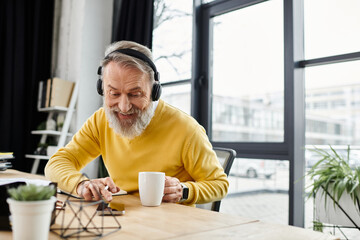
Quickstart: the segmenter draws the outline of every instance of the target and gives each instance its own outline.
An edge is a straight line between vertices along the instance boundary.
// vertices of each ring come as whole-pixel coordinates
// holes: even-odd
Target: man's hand
[[[82,197],[86,200],[96,200],[100,200],[102,195],[105,200],[109,202],[112,200],[112,193],[117,193],[120,189],[120,188],[116,186],[112,179],[109,177],[105,177],[107,178],[103,178],[88,180],[86,180],[80,183],[77,187],[76,191],[78,195]]]
[[[175,203],[180,201],[182,197],[182,187],[180,183],[179,179],[178,179],[174,177],[165,176],[165,184],[163,200],[165,202],[171,202]]]

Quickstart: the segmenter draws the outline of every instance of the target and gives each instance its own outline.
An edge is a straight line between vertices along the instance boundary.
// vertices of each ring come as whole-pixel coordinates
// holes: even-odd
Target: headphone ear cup
[[[101,79],[98,79],[97,84],[97,91],[99,95],[103,96],[103,83]]]
[[[160,83],[159,82],[155,82],[153,85],[152,90],[152,101],[158,101],[161,95],[162,91],[162,87]]]

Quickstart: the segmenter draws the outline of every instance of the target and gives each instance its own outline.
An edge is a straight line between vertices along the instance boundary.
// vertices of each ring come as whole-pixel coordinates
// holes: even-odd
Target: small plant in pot
[[[57,130],[61,132],[64,124],[65,123],[61,122],[57,124]]]
[[[345,226],[347,225],[356,226],[356,222],[360,221],[360,166],[351,166],[350,162],[350,145],[347,149],[346,156],[343,156],[330,145],[330,151],[316,148],[311,150],[318,154],[321,158],[308,172],[307,174],[313,182],[309,187],[310,189],[310,193],[309,197],[315,196],[315,208],[317,215],[322,219],[316,219],[316,221],[331,223],[331,224]],[[323,214],[317,210],[321,208],[324,213]],[[330,206],[329,202],[333,203]],[[344,202],[345,200],[349,202]]]
[[[39,143],[37,148],[34,152],[35,155],[47,155],[47,150],[48,144],[46,143]]]
[[[32,239],[37,240],[44,239],[48,239],[48,237],[51,219],[51,215],[55,205],[56,199],[54,196],[56,190],[53,185],[47,186],[30,184],[28,185],[21,185],[16,188],[11,188],[7,190],[10,197],[7,200],[10,210],[13,235],[13,240],[22,239]]]

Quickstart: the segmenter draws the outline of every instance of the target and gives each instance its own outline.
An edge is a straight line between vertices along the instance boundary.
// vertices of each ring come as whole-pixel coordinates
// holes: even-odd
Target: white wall
[[[100,61],[103,57],[106,46],[110,44],[111,38],[112,22],[113,0],[62,0],[58,41],[57,62],[55,70],[55,76],[75,82],[79,85],[79,91],[76,108],[71,127],[72,132],[79,130],[88,117],[90,117],[102,104],[102,98],[96,93],[97,71]],[[92,178],[97,177],[98,162],[94,161],[82,171],[87,173]]]

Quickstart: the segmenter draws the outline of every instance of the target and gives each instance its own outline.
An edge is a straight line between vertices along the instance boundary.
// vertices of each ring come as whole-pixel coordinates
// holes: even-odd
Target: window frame
[[[293,0],[289,1],[283,0],[284,18],[284,142],[225,142],[211,141],[214,147],[224,147],[236,150],[238,158],[248,158],[274,160],[289,160],[289,224],[302,227],[304,226],[304,181],[300,179],[304,176],[305,170],[304,150],[305,142],[304,69],[298,63],[304,60],[303,37],[303,0]],[[209,23],[211,18],[218,15],[265,2],[267,0],[221,0],[215,1],[202,5],[200,0],[194,0],[194,16],[195,24],[193,28],[195,30],[194,39],[194,71],[192,81],[192,103],[191,107],[192,115],[206,130],[210,135],[211,125],[211,85],[209,82],[209,48],[211,45],[211,31]]]

